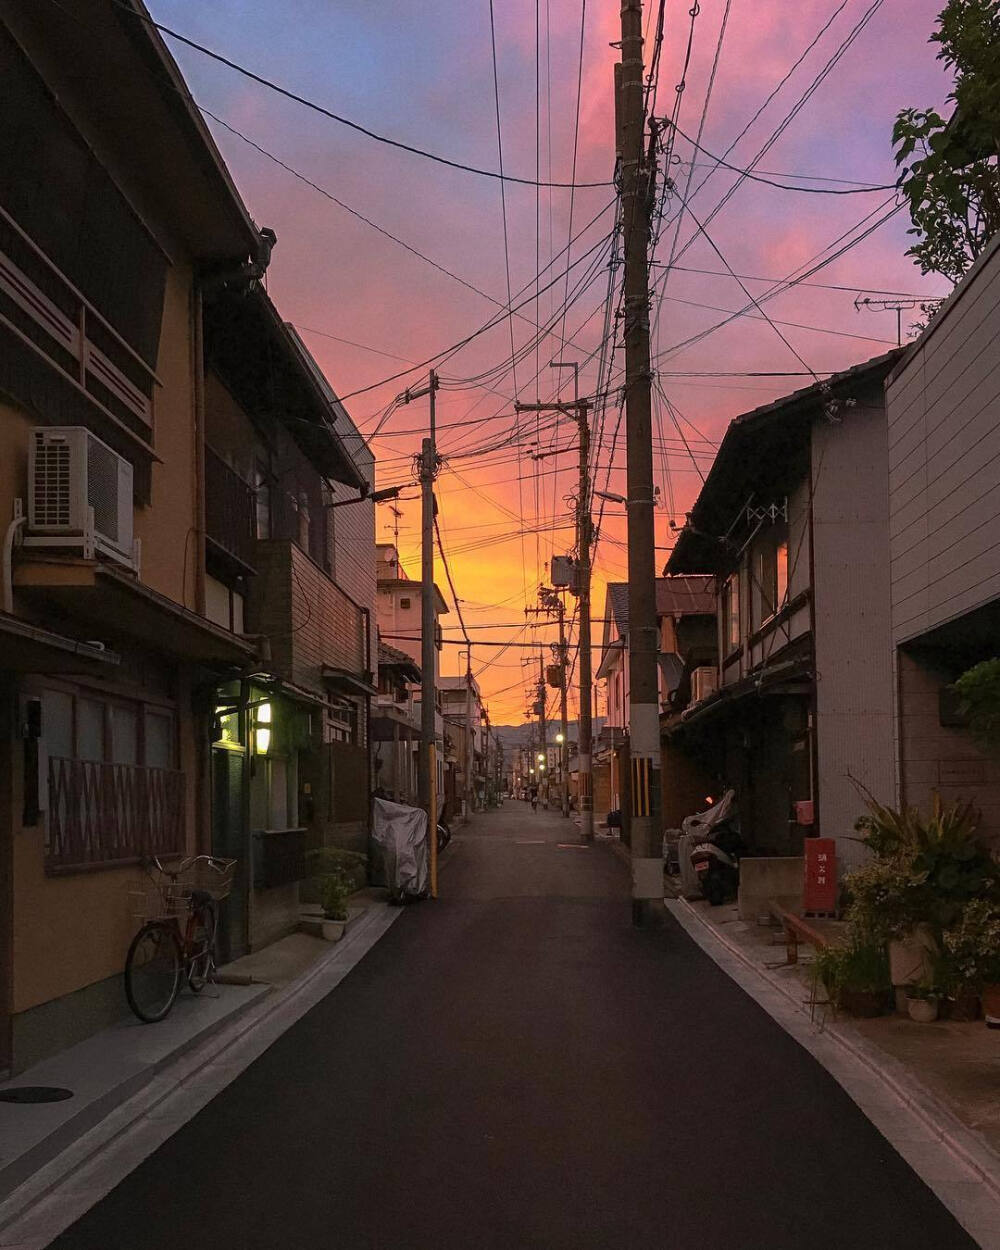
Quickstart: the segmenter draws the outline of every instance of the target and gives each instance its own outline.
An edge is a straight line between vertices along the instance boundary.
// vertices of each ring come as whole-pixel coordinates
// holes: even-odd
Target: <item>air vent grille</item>
[[[87,442],[87,483],[88,505],[94,509],[94,526],[96,531],[114,542],[119,542],[118,491],[119,457],[97,439],[91,438]]]
[[[39,526],[68,527],[71,523],[71,448],[69,442],[46,439],[44,434],[36,433],[33,490],[33,524]]]

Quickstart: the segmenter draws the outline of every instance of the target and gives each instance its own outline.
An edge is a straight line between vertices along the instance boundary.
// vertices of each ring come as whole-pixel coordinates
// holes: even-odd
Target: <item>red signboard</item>
[[[831,838],[807,838],[804,842],[805,865],[804,902],[803,910],[807,913],[814,912],[834,913],[836,909],[837,893],[837,880],[835,840]]]

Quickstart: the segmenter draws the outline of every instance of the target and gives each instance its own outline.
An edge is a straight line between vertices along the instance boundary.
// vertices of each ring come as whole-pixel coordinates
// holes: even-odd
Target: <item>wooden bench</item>
[[[798,946],[800,941],[805,941],[817,949],[822,949],[831,945],[830,939],[823,934],[809,921],[787,909],[771,899],[768,904],[769,912],[783,925],[786,947],[786,963],[792,965],[798,963]]]

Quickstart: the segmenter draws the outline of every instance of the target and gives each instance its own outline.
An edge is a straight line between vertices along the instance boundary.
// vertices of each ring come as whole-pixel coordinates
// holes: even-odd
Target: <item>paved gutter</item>
[[[666,908],[706,953],[821,1063],[980,1245],[995,1250],[1000,1249],[1000,1158],[980,1135],[966,1126],[944,1103],[922,1085],[912,1071],[830,1020],[818,1026],[803,1008],[801,998],[784,982],[759,964],[683,898],[667,898]]]
[[[178,1118],[189,1118],[313,1006],[334,988],[398,917],[401,909],[371,904],[344,937],[297,979],[278,989],[266,984],[215,987],[226,1009],[194,1029],[185,1005],[206,1006],[204,1000],[183,998],[160,1026],[118,1025],[20,1075],[7,1085],[56,1084],[69,1088],[92,1082],[86,1103],[73,1108],[76,1099],[47,1105],[0,1105],[0,1246],[46,1245],[49,1233],[27,1235],[20,1227],[24,1219],[30,1221],[47,1196],[59,1187],[80,1188],[93,1202],[93,1181],[83,1185],[78,1178],[100,1168],[103,1157],[114,1154],[120,1139],[132,1166],[176,1130]],[[121,1080],[121,1064],[139,1037],[152,1039]],[[16,1124],[15,1114],[46,1114],[33,1137]],[[173,1107],[179,1097],[185,1108],[180,1114]]]

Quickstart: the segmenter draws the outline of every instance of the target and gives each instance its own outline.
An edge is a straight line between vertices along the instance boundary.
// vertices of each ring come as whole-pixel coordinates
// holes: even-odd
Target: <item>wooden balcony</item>
[[[0,324],[76,389],[111,425],[149,448],[153,440],[153,393],[157,380],[154,372],[18,225],[11,216],[0,207]]]
[[[54,873],[110,866],[152,855],[177,855],[185,851],[185,774],[181,771],[50,756],[48,830],[45,862],[46,872]]]
[[[255,494],[253,488],[246,482],[211,448],[206,447],[206,537],[222,553],[238,564],[243,572],[254,573],[255,527]]]

